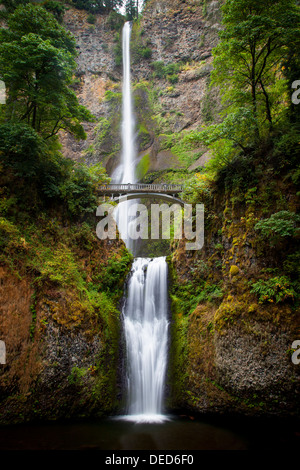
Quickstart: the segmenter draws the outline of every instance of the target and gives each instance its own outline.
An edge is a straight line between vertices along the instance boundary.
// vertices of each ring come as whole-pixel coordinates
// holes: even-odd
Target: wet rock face
[[[100,338],[95,337],[91,342],[86,339],[82,333],[77,334],[73,334],[49,323],[45,336],[44,367],[39,379],[41,388],[51,391],[57,386],[66,387],[71,383],[68,380],[74,368],[83,369],[87,369],[95,362],[95,358],[100,354],[102,348]]]

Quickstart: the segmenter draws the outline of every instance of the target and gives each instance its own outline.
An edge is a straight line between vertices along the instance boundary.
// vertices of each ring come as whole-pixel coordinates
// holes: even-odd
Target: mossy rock
[[[238,275],[240,270],[239,270],[238,266],[234,265],[233,264],[230,268],[229,274],[231,275],[229,276],[233,276],[231,277]]]
[[[147,154],[142,157],[136,167],[136,171],[135,169],[136,175],[136,179],[139,181],[146,175],[149,169],[150,165],[150,156],[148,152]]]

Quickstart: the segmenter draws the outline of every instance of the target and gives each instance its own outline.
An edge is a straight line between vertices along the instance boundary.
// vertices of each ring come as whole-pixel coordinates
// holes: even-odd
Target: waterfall
[[[130,22],[126,22],[123,29],[122,39],[123,61],[123,94],[122,107],[123,111],[122,128],[122,158],[123,170],[122,183],[135,183],[135,150],[134,127],[135,124],[134,119],[131,89],[130,57],[130,48],[131,26]]]
[[[117,168],[112,176],[112,180],[119,183],[132,183],[136,182],[135,171],[136,159],[135,136],[134,128],[135,124],[133,109],[131,87],[130,52],[131,22],[126,22],[123,28],[122,35],[123,78],[122,95],[122,113],[121,136],[122,148],[121,163]],[[130,236],[130,219],[129,214],[130,208],[135,204],[133,200],[119,204],[115,212],[115,217],[121,237],[130,251],[134,253],[134,242]]]
[[[168,291],[167,276],[167,264],[164,257],[151,259],[145,258],[135,258],[128,288],[128,297],[125,302],[123,310],[123,316],[127,355],[128,417],[135,421],[144,422],[163,421],[162,411],[165,377],[167,362],[168,323],[167,313],[168,309],[167,300]]]
[[[159,422],[166,418],[162,414],[165,378],[167,362],[168,325],[168,313],[167,264],[164,257],[151,259],[147,258],[136,258],[133,263],[130,280],[128,286],[128,295],[125,299],[122,314],[126,347],[127,419],[139,422]],[[124,183],[132,183],[136,182],[135,173],[136,160],[134,132],[134,118],[131,88],[130,59],[130,47],[131,25],[128,21],[123,27],[123,99],[122,132],[122,157],[121,164],[116,173],[118,181]],[[130,221],[128,217],[128,209],[132,207],[133,201],[128,201],[118,205],[115,215],[119,231],[128,248],[134,253],[134,246],[133,241],[130,237]],[[128,229],[128,238],[124,236]]]

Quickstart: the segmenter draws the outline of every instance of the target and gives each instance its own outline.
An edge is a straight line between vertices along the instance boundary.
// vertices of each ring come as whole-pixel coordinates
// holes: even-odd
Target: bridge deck
[[[181,185],[167,184],[161,183],[163,184],[141,184],[110,184],[102,185],[98,188],[98,192],[102,194],[125,194],[144,193],[142,192],[149,193],[157,193],[173,195],[177,194],[183,191],[183,187]]]

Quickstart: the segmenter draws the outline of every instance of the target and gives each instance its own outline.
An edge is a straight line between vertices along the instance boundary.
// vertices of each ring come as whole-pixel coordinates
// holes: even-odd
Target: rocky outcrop
[[[75,286],[62,286],[55,282],[40,283],[30,273],[19,276],[11,271],[8,266],[1,266],[0,271],[0,337],[6,346],[6,363],[0,365],[0,424],[9,424],[26,421],[97,416],[105,416],[113,413],[120,408],[119,398],[120,388],[118,373],[118,359],[120,343],[120,325],[117,310],[118,305],[107,307],[107,300],[101,305],[93,306],[90,298],[85,299],[84,292],[78,292]],[[91,283],[93,276],[92,272],[94,263],[102,265],[102,270],[110,255],[119,256],[124,248],[123,242],[116,241],[110,244],[95,241],[94,246],[82,250],[83,262],[88,259],[87,277]],[[120,279],[121,286],[125,282],[126,272]]]

